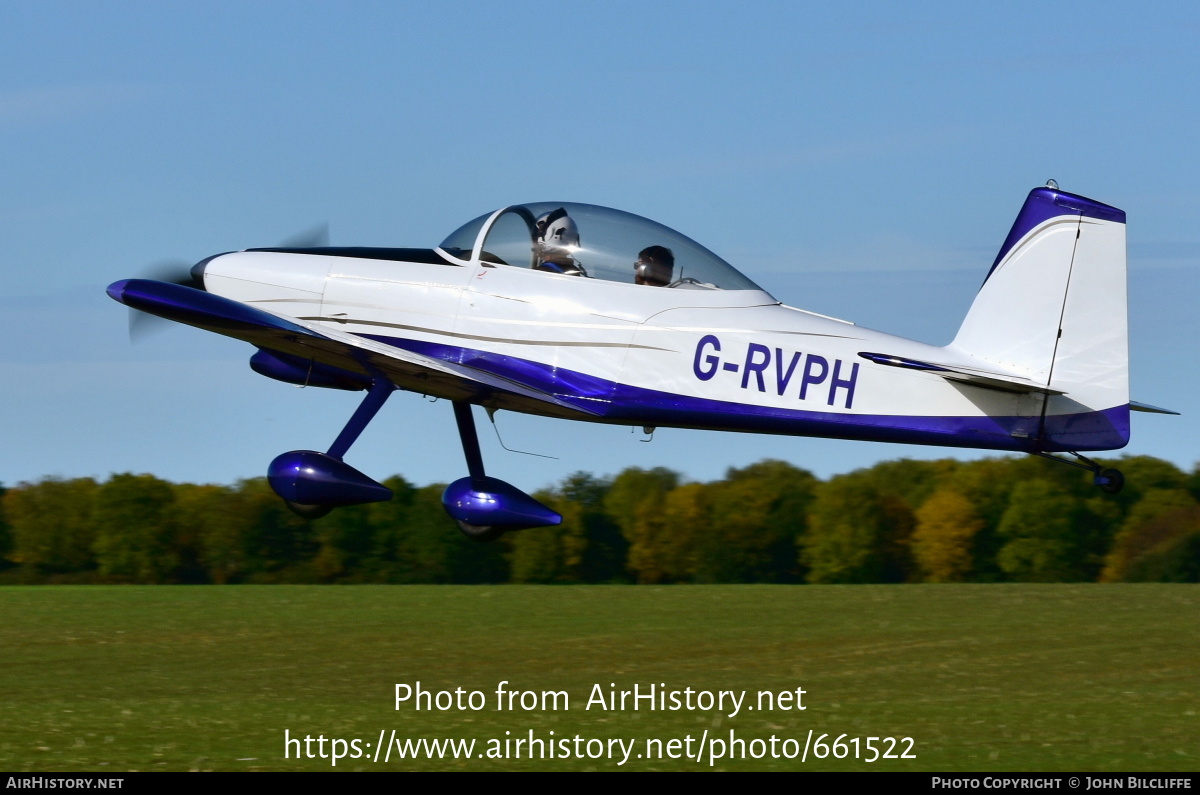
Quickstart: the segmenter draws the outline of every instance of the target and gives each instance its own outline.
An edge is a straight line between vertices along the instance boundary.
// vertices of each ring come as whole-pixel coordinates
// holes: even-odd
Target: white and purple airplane
[[[390,499],[391,491],[343,461],[351,445],[396,388],[451,400],[470,474],[447,487],[442,503],[467,535],[486,541],[506,531],[560,523],[562,517],[512,485],[485,474],[471,406],[642,428],[670,427],[840,438],[1027,452],[1089,469],[1103,491],[1120,491],[1124,477],[1079,454],[1127,445],[1131,410],[1176,413],[1129,401],[1125,212],[1061,190],[1052,182],[1030,192],[952,343],[937,348],[782,304],[709,250],[665,226],[625,212],[584,204],[550,202],[508,206],[468,222],[433,249],[325,247],[262,248],[215,255],[196,264],[182,283],[132,279],[111,284],[108,295],[134,309],[243,340],[258,348],[249,363],[260,374],[293,384],[366,391],[366,397],[327,452],[293,451],[277,456],[267,471],[272,488],[300,515],[315,518],[335,507]]]

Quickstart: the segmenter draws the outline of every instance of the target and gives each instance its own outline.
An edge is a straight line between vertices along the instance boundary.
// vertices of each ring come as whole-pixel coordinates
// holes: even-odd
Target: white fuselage
[[[345,333],[495,373],[577,404],[597,421],[840,436],[1021,450],[1035,430],[1045,397],[954,383],[933,373],[882,366],[859,356],[864,351],[978,367],[950,349],[926,345],[783,305],[761,290],[671,289],[549,273],[526,268],[475,262],[436,264],[319,255],[250,251],[224,255],[208,263],[204,280],[209,291],[291,319],[326,333]],[[987,418],[1007,418],[995,429]]]

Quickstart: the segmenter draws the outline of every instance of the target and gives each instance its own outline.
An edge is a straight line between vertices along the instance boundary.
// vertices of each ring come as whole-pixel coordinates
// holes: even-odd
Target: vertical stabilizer
[[[1018,373],[1058,393],[1045,400],[1040,436],[1041,446],[1045,451],[1115,449],[1128,442],[1128,368],[1125,212],[1083,197],[1046,187],[1031,191],[950,348],[978,360]]]

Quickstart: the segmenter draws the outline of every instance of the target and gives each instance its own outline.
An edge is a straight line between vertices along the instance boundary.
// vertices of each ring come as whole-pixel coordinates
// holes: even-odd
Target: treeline
[[[731,582],[830,583],[1061,581],[1200,581],[1200,465],[1189,474],[1160,459],[1133,456],[1114,463],[1125,472],[1127,486],[1119,495],[1105,495],[1092,485],[1090,473],[1034,457],[975,460],[890,461],[824,481],[789,464],[771,459],[728,472],[720,482],[687,482],[669,469],[628,469],[609,479],[579,472],[535,496],[564,515],[562,526],[515,532],[490,545],[463,538],[440,506],[441,485],[417,487],[396,476],[385,482],[397,495],[391,502],[341,509],[312,522],[292,515],[261,478],[230,486],[173,484],[149,475],[116,474],[107,481],[48,479],[3,490],[0,506],[0,583],[501,583],[727,583]]]

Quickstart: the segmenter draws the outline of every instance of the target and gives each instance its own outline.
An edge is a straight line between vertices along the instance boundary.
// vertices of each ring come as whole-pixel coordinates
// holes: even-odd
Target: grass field
[[[717,759],[714,769],[993,771],[1175,771],[1200,769],[1200,588],[1185,585],[948,585],[896,586],[454,587],[450,586],[14,587],[0,589],[0,771],[543,769],[708,769],[710,759],[637,759],[649,739],[699,738],[786,739],[860,737],[860,757],[867,737],[912,737],[916,759],[806,758]],[[371,759],[382,729],[398,738],[475,738],[477,755],[487,750],[487,741],[529,737],[638,740],[626,764],[617,759]],[[805,690],[803,711],[672,711],[584,709],[594,684],[621,689],[664,683],[669,690],[744,690],[751,705],[759,690]],[[420,682],[428,690],[480,690],[488,696],[483,711],[395,709],[395,684]],[[286,729],[290,736],[359,739],[359,759],[284,759]],[[503,679],[511,689],[568,691],[570,709],[498,711],[494,691]]]

